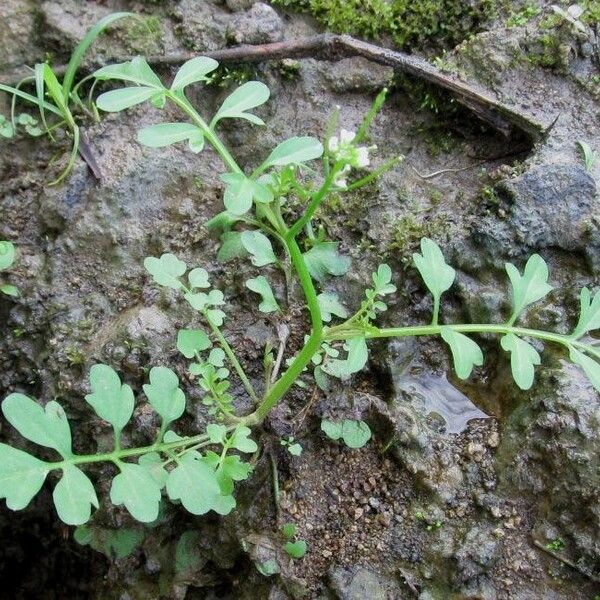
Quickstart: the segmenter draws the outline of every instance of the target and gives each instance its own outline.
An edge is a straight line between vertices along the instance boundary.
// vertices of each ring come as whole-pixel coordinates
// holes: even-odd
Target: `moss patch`
[[[338,33],[346,33],[368,38],[378,38],[384,36],[391,36],[397,46],[402,48],[419,47],[429,45],[437,47],[444,46],[454,46],[470,34],[478,30],[496,14],[497,0],[478,0],[468,3],[463,0],[425,0],[418,2],[407,0],[293,0],[272,0],[272,4],[310,13],[329,30]]]

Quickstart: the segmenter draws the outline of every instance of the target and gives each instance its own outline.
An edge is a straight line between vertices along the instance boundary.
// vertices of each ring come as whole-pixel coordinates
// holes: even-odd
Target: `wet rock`
[[[539,250],[554,247],[573,252],[587,249],[591,243],[599,248],[598,226],[592,221],[596,205],[596,187],[594,179],[582,166],[571,164],[546,164],[534,167],[519,177],[502,182],[496,187],[502,203],[497,213],[506,215],[506,219],[483,218],[474,235],[475,239],[484,243],[491,255],[504,256],[507,248],[518,248],[524,251]]]
[[[331,89],[336,92],[347,92],[352,91],[371,92],[378,91],[389,85],[394,75],[394,70],[390,67],[385,66],[369,61],[362,57],[353,57],[330,63],[324,63],[323,68],[323,73]]]
[[[600,445],[597,428],[600,421],[600,402],[598,394],[576,366],[564,362],[558,370],[543,379],[526,402],[511,417],[499,449],[501,460],[506,467],[502,472],[502,487],[516,488],[517,493],[529,492],[534,500],[534,508],[540,522],[552,523],[561,530],[561,538],[570,541],[577,553],[574,559],[598,566],[600,558],[600,512],[598,508],[598,491],[600,487],[600,474],[597,467]]]
[[[477,526],[468,531],[455,554],[455,558],[457,563],[457,579],[461,582],[465,582],[489,571],[498,559],[500,555],[501,546],[499,541],[493,536],[492,532]]]
[[[363,600],[367,598],[371,600],[384,600],[399,599],[405,597],[405,591],[396,580],[388,576],[375,572],[363,567],[347,568],[334,568],[329,574],[329,584],[332,591],[337,594],[338,600]]]
[[[259,44],[276,42],[283,40],[283,22],[281,18],[271,6],[258,1],[252,8],[243,14],[236,15],[230,24],[227,31],[228,38],[238,44]]]

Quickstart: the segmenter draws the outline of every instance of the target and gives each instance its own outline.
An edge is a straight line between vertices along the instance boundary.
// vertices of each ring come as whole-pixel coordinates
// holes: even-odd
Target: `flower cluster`
[[[337,187],[342,188],[347,188],[347,182],[346,177],[352,168],[366,168],[370,163],[369,152],[376,147],[357,146],[353,143],[357,133],[343,129],[341,129],[339,137],[334,135],[329,139],[328,146],[329,151],[337,162],[345,163],[338,173],[334,182]]]

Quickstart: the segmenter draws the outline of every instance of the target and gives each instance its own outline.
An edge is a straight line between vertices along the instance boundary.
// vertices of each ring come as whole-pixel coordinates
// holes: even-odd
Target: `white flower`
[[[328,146],[328,150],[333,153],[337,152],[337,151],[339,147],[339,140],[337,136],[333,136],[329,139]]]
[[[356,160],[356,166],[359,168],[364,168],[370,164],[369,153],[369,148],[362,146],[356,149],[357,153]]]
[[[348,144],[352,143],[352,142],[356,136],[356,133],[354,132],[343,129],[341,129],[340,134],[340,141],[344,144]]]
[[[347,188],[347,175],[351,169],[351,166],[347,163],[337,174],[333,182],[337,187],[343,189]]]

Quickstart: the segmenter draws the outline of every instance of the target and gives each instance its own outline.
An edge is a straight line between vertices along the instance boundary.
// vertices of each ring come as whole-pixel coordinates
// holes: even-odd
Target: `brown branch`
[[[539,139],[549,128],[531,116],[500,102],[485,90],[475,85],[462,81],[455,75],[444,73],[423,59],[401,52],[388,49],[356,39],[346,35],[336,35],[326,33],[307,38],[261,45],[247,45],[201,53],[224,63],[247,62],[258,62],[288,58],[317,58],[327,60],[335,60],[355,56],[361,56],[371,61],[391,67],[398,71],[405,72],[450,92],[458,101],[496,129],[508,136],[515,131],[523,133],[533,140]],[[155,65],[178,65],[199,54],[185,52],[161,56],[148,56],[148,63]],[[7,73],[1,79],[13,84],[29,74],[21,69],[17,72]],[[63,74],[66,66],[58,66],[53,69],[57,75]],[[99,65],[87,64],[82,69],[90,70]],[[131,56],[114,60],[129,60]]]
[[[534,545],[538,548],[564,564],[577,571],[584,576],[594,582],[600,583],[600,579],[591,573],[584,569],[574,562],[549,548],[534,538],[532,541]]]

